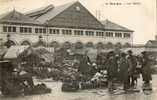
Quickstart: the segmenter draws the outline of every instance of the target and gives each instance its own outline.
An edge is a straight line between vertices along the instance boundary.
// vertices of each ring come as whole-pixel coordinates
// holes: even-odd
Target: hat
[[[148,52],[144,51],[140,53],[143,55],[146,55],[147,53]]]
[[[126,51],[130,54],[134,53],[130,50]]]
[[[124,53],[121,53],[121,56],[124,57],[126,56],[126,53],[122,52]]]

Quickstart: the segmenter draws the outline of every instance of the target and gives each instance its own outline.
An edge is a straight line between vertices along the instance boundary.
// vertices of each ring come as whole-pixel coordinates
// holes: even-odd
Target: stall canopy
[[[2,60],[4,56],[7,51],[7,48],[0,48],[0,59]]]
[[[40,62],[47,63],[51,63],[55,60],[54,59],[53,53],[49,52],[49,50],[48,50],[44,47],[37,47],[35,48],[31,47],[27,49],[22,52],[18,57],[20,59],[22,60],[20,61],[27,61],[29,63],[33,63],[33,62],[37,64],[42,63]]]
[[[7,51],[4,56],[3,58],[6,59],[15,59],[23,52],[30,47],[28,46],[11,46]]]

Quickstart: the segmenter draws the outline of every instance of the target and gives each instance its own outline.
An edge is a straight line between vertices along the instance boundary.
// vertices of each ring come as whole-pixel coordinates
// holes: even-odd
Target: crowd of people
[[[143,83],[143,87],[150,87],[150,83],[152,79],[151,70],[151,60],[149,57],[147,52],[146,51],[142,52],[141,53],[139,56],[135,56],[131,50],[130,50],[126,53],[122,52],[118,54],[113,51],[108,52],[103,58],[103,55],[101,53],[97,55],[96,62],[96,63],[93,69],[94,71],[95,73],[100,72],[100,73],[104,70],[108,71],[107,72],[107,77],[108,87],[109,91],[113,91],[115,89],[114,82],[117,81],[123,84],[123,88],[126,92],[129,89],[136,89],[137,83],[139,81],[137,81],[140,76],[140,74],[142,75]],[[80,64],[78,68],[78,72],[85,76],[88,76],[89,72],[91,74],[93,71],[89,71],[89,67],[88,66],[92,65],[92,63],[86,52],[83,57],[80,61]]]

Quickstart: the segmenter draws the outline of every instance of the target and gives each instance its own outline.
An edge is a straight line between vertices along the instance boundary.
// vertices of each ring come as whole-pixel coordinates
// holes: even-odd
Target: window
[[[115,33],[115,37],[122,37],[122,33]]]
[[[124,38],[130,38],[132,36],[128,33],[124,33]]]
[[[94,32],[92,31],[86,31],[86,36],[94,36]]]
[[[83,31],[79,30],[74,30],[74,35],[79,35],[77,36],[83,35]]]
[[[29,28],[24,27],[24,32],[27,33],[27,29]]]
[[[38,28],[35,28],[35,33],[38,33]]]
[[[96,32],[96,36],[100,36],[103,37],[104,36],[104,32]]]
[[[60,34],[59,29],[50,29],[49,32],[50,30],[50,34],[59,34],[59,32]]]
[[[35,33],[46,33],[46,29],[44,28],[35,28]]]
[[[39,33],[42,33],[42,29],[40,27],[39,29]]]
[[[44,27],[43,32],[44,33],[46,33],[46,29]]]
[[[13,32],[16,32],[16,27],[14,26],[15,27],[11,27],[13,28]]]
[[[32,28],[29,28],[29,33],[32,33]]]
[[[70,30],[64,30],[63,28],[62,33],[64,35],[72,35],[72,31]]]
[[[12,27],[10,25],[8,28],[8,32],[12,32]]]
[[[20,27],[20,32],[23,33],[23,27]]]
[[[14,26],[3,26],[3,32],[16,32],[16,27]]]
[[[28,27],[20,27],[20,32],[23,33],[32,33],[32,28]]]
[[[3,32],[7,32],[7,26],[3,26]]]
[[[106,36],[109,37],[113,37],[113,32],[106,32]]]

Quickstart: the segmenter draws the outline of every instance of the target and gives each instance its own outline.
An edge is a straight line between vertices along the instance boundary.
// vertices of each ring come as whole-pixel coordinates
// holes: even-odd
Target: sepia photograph
[[[0,100],[157,100],[157,0],[0,0]]]

